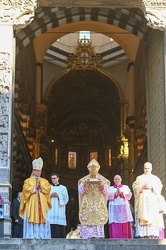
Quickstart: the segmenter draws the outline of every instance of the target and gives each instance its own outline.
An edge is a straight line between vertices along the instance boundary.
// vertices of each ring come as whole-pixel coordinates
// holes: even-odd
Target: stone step
[[[0,238],[0,250],[36,250],[166,250],[166,240],[150,239],[86,239],[88,240],[82,239],[27,239],[5,238]]]

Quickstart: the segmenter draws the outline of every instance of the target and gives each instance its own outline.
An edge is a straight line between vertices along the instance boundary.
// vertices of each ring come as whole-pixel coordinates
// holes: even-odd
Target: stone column
[[[165,178],[166,164],[166,116],[165,118],[166,113],[166,109],[165,84],[166,84],[165,79],[165,69],[164,52],[165,42],[164,33],[157,30],[154,30],[149,38],[147,49],[147,53],[146,84],[146,88],[147,110],[147,136],[148,160],[152,162],[153,166],[153,173],[157,175],[162,181],[163,185],[165,185],[166,177]],[[166,190],[164,186],[163,192],[164,196],[166,194]]]
[[[12,172],[12,147],[13,125],[13,96],[14,90],[15,68],[15,48],[14,29],[18,29],[24,27],[31,22],[34,15],[34,10],[37,1],[33,0],[25,1],[19,1],[19,5],[16,1],[8,1],[2,0],[0,3],[0,32],[1,36],[0,43],[0,193],[2,197],[2,208],[3,213],[0,218],[1,225],[3,228],[3,237],[11,237],[10,199],[11,180]],[[3,219],[3,225],[1,224]]]
[[[128,62],[128,69],[127,67],[129,76],[128,78],[129,80],[129,102],[128,113],[129,117],[133,117],[134,115],[134,63],[132,60],[129,64]]]
[[[128,179],[130,184],[134,183],[133,182],[133,172],[135,164],[134,159],[134,122],[134,61],[133,63],[132,59],[128,65],[128,68],[127,68],[129,76],[129,99],[128,116],[126,122],[129,126],[128,137],[129,156],[128,165],[129,163],[128,175]]]

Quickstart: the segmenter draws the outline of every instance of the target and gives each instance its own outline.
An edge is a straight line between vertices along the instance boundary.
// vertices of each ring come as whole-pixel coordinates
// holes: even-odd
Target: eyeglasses
[[[57,179],[57,177],[53,177],[50,179]]]

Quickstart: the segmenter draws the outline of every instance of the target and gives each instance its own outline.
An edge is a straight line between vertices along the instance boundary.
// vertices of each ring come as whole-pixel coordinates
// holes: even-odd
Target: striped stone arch
[[[28,45],[31,41],[39,36],[44,33],[52,29],[60,26],[66,24],[72,23],[78,21],[83,21],[87,20],[99,22],[105,22],[103,23],[114,25],[127,31],[137,36],[141,39],[146,40],[151,30],[151,29],[148,25],[143,13],[139,8],[101,8],[95,7],[97,8],[83,7],[74,7],[70,8],[62,7],[54,8],[40,7],[36,10],[34,19],[28,26],[21,30],[17,31],[16,30],[16,34],[17,54],[18,54],[20,50]]]

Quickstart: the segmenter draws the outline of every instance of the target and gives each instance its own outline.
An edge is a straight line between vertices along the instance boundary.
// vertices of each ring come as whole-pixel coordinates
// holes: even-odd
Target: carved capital
[[[18,29],[23,28],[27,25],[33,20],[35,8],[37,7],[37,0],[21,0],[23,1],[17,0],[3,0],[1,1],[0,2],[0,25],[3,24],[13,25],[14,27],[14,29]]]
[[[147,21],[148,22],[147,25],[154,29],[158,29],[162,31],[165,29],[166,25],[166,1],[164,0],[145,0],[143,1],[142,2],[142,10]]]

